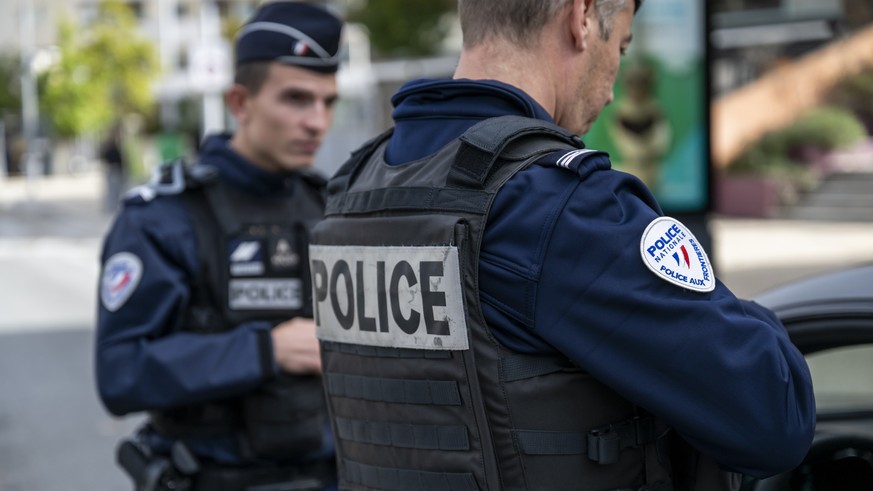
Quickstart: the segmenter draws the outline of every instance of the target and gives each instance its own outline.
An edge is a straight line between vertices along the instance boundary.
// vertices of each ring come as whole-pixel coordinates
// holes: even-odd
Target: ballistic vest
[[[227,331],[245,322],[266,321],[275,325],[298,316],[311,317],[311,287],[309,283],[308,260],[309,229],[322,217],[324,202],[324,181],[316,176],[300,175],[290,196],[264,197],[242,192],[220,181],[213,167],[201,166],[186,168],[181,164],[167,166],[164,186],[175,187],[181,194],[191,218],[198,246],[199,270],[191,283],[191,300],[175,330],[207,334]],[[326,414],[320,376],[281,374],[257,390],[243,397],[153,412],[150,423],[162,434],[176,439],[193,436],[242,435],[243,451],[250,457],[280,460],[305,460],[321,451]],[[264,368],[267,373],[273,370],[271,357]]]
[[[314,305],[329,412],[337,441],[337,458],[341,490],[554,490],[613,491],[672,490],[668,428],[564,358],[532,356],[514,352],[495,340],[484,318],[479,296],[478,265],[483,232],[494,196],[511,177],[550,152],[584,148],[579,138],[552,124],[510,115],[483,121],[427,159],[393,167],[384,160],[388,132],[359,150],[329,183],[326,218],[313,229],[310,251]]]

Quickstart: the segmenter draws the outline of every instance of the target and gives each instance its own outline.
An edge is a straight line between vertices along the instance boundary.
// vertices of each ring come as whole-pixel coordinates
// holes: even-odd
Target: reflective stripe
[[[454,451],[469,450],[470,446],[466,428],[462,426],[418,425],[355,420],[337,417],[336,421],[338,435],[340,439],[361,443],[392,446],[402,448]]]
[[[457,383],[453,381],[435,381],[379,378],[331,373],[327,373],[327,391],[332,396],[382,402],[412,404],[441,405],[461,405],[461,400]]]
[[[342,463],[344,470],[344,477],[350,482],[370,488],[388,491],[407,491],[411,490],[422,491],[476,491],[480,489],[471,473],[451,473],[427,472],[367,465],[345,459]]]

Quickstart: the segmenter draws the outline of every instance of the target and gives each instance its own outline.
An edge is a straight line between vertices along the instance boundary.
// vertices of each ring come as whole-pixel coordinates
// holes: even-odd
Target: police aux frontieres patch
[[[465,350],[469,348],[463,304],[458,248],[452,246],[380,247],[311,245],[310,250],[314,311],[318,336],[321,340],[383,347],[440,350]]]
[[[709,259],[700,243],[682,223],[670,217],[661,217],[652,221],[643,233],[641,241],[641,255],[646,266],[658,276],[669,282],[688,289],[701,292],[711,292],[715,287],[714,273]]]

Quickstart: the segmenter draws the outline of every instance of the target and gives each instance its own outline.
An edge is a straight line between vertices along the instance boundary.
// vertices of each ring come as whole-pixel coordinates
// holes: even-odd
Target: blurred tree
[[[21,107],[20,92],[21,85],[19,81],[20,75],[20,58],[17,54],[9,53],[0,54],[0,80],[6,80],[7,84],[0,84],[0,116],[5,112],[19,112]]]
[[[82,28],[67,20],[60,23],[58,41],[60,52],[59,62],[46,73],[45,92],[41,100],[46,114],[58,136],[67,137],[102,131],[127,114],[147,114],[153,103],[152,84],[159,74],[156,49],[151,42],[136,35],[137,25],[136,17],[128,5],[118,0],[104,0],[99,5],[97,17],[91,25]]]
[[[363,3],[357,2],[351,6],[348,15],[348,21],[361,23],[367,27],[375,57],[419,56],[432,55],[438,52],[442,41],[451,27],[445,20],[447,14],[455,13],[457,0],[369,0]]]
[[[245,20],[235,15],[232,14],[222,18],[221,23],[221,33],[222,37],[232,44],[234,41],[238,32],[242,27],[245,21]]]

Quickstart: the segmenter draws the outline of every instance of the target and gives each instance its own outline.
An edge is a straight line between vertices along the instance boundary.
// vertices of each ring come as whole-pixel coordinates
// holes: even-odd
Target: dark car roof
[[[873,263],[847,269],[818,275],[803,279],[775,288],[756,296],[754,300],[776,312],[783,321],[800,317],[862,313],[873,313]]]

